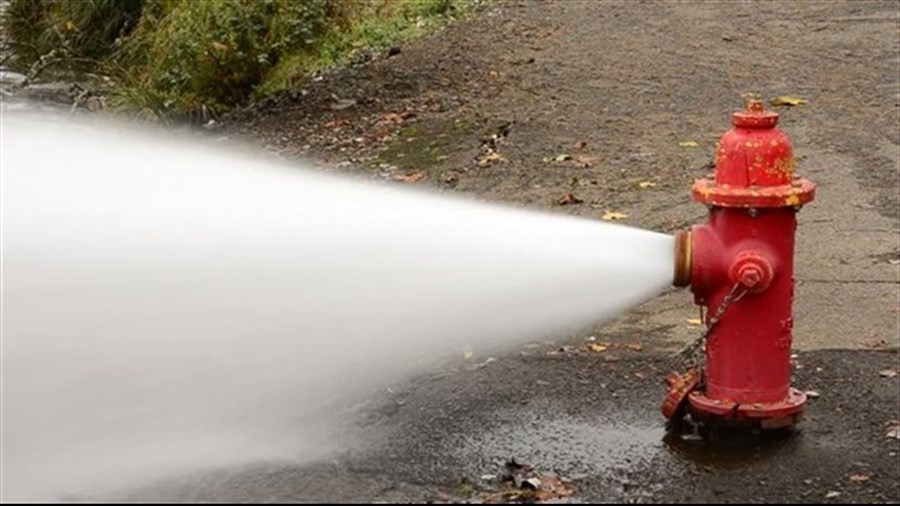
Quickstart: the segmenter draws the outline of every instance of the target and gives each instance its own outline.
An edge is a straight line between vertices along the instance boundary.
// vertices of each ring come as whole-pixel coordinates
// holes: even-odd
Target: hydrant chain
[[[683,357],[686,368],[701,367],[705,355],[701,351],[709,336],[731,305],[735,303],[745,296],[749,291],[739,283],[736,283],[728,294],[724,297],[722,302],[708,322],[707,327],[700,336],[675,355],[678,357]]]

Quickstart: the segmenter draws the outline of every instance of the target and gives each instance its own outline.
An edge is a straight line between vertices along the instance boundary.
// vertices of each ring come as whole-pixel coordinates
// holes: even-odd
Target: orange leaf
[[[424,171],[418,171],[407,174],[397,174],[392,177],[393,180],[396,181],[408,183],[414,183],[422,180],[426,177]]]
[[[583,202],[583,200],[574,195],[575,194],[571,192],[567,192],[557,199],[556,203],[561,206],[569,205],[574,204],[579,204]]]
[[[586,156],[578,156],[573,159],[574,164],[581,167],[588,168],[592,167],[594,163],[600,158],[598,157]]]

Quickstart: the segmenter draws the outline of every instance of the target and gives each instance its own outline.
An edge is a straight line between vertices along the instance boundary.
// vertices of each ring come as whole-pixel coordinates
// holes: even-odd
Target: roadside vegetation
[[[199,119],[211,117],[254,98],[299,86],[314,73],[333,66],[358,61],[401,40],[431,31],[475,8],[478,0],[11,0],[3,16],[2,29],[10,55],[5,65],[23,73],[29,82],[46,73],[65,71],[103,77],[110,87],[110,104],[143,117],[162,119]]]

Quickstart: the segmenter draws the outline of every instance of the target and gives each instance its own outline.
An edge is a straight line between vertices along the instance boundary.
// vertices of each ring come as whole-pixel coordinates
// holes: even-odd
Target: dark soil
[[[898,219],[900,179],[892,151],[900,142],[899,16],[896,2],[610,2],[569,0],[510,2],[481,12],[433,36],[406,44],[400,54],[362,66],[329,73],[299,89],[240,110],[224,121],[225,133],[255,140],[286,156],[310,156],[335,166],[385,177],[423,171],[426,177],[420,184],[466,192],[491,200],[551,209],[562,195],[570,191],[585,202],[559,211],[596,217],[611,209],[629,214],[627,223],[668,232],[704,217],[705,210],[684,197],[693,179],[709,172],[716,141],[729,126],[729,112],[742,106],[744,94],[755,93],[767,98],[791,94],[809,100],[809,105],[780,109],[783,127],[794,136],[801,173],[808,153],[827,150],[850,156],[860,168],[855,175],[876,194],[873,203],[884,214]],[[494,147],[503,159],[478,165],[488,147]],[[544,161],[562,154],[577,158],[560,162]],[[681,147],[690,140],[699,147]],[[656,186],[640,188],[644,180]]]

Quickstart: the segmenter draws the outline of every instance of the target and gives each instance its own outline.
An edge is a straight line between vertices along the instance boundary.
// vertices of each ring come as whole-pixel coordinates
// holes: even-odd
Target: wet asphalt
[[[819,393],[808,405],[805,419],[795,431],[755,434],[722,432],[714,442],[697,436],[694,431],[668,429],[658,409],[665,390],[662,379],[672,363],[666,354],[652,350],[593,353],[573,342],[572,347],[536,346],[479,367],[470,363],[419,378],[382,395],[357,411],[355,426],[370,444],[336,455],[331,460],[310,465],[263,463],[236,469],[221,469],[120,493],[113,498],[133,501],[206,502],[479,502],[498,499],[497,491],[510,490],[511,485],[501,482],[505,464],[512,459],[533,466],[534,477],[563,480],[574,495],[552,499],[567,502],[865,503],[900,502],[900,440],[887,436],[900,418],[900,378],[883,377],[879,372],[900,367],[897,351],[818,351],[802,353],[796,359],[794,386]],[[528,499],[506,495],[505,500]]]

